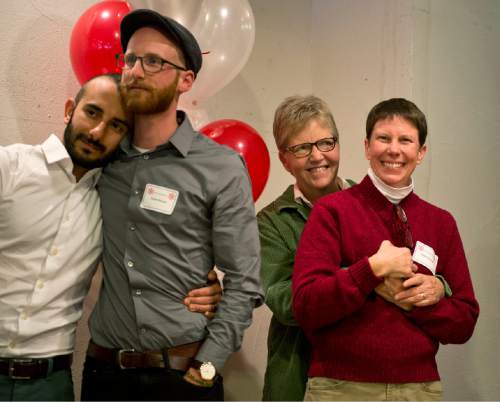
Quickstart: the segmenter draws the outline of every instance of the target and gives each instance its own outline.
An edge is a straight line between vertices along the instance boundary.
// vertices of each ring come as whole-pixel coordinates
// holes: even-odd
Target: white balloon
[[[135,9],[144,8],[154,10],[177,21],[188,28],[192,27],[196,21],[200,12],[203,0],[128,0],[134,10]]]
[[[179,100],[180,108],[191,110],[216,93],[236,77],[246,63],[251,53],[255,39],[255,22],[253,12],[247,0],[128,0],[134,8],[149,8],[175,19],[183,24],[191,31],[198,41],[201,49],[204,53],[202,67],[190,91],[182,95]]]
[[[185,111],[188,117],[191,124],[195,130],[198,130],[209,123],[209,119],[207,111],[205,109],[201,108],[190,109],[184,108],[183,110]]]
[[[180,97],[180,105],[184,105],[189,108],[195,107],[216,93],[236,77],[246,63],[251,53],[255,38],[255,22],[253,13],[247,0],[203,0],[201,11],[196,22],[192,28],[193,33],[199,42],[202,52],[210,52],[203,55],[203,65],[191,90]]]

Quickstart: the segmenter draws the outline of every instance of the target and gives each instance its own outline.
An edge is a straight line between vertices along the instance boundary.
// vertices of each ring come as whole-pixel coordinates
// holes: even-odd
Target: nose
[[[399,144],[397,140],[392,140],[388,145],[388,152],[391,154],[397,154],[401,151],[400,150]]]
[[[89,136],[94,140],[99,140],[104,134],[106,127],[106,125],[104,121],[101,121],[94,127],[89,131]]]
[[[318,149],[319,148],[315,145],[312,146],[311,154],[309,155],[309,159],[313,161],[320,160],[324,159],[323,158],[323,153]]]
[[[129,71],[134,77],[144,77],[144,71],[142,63],[142,59],[138,58],[137,59],[134,65]]]

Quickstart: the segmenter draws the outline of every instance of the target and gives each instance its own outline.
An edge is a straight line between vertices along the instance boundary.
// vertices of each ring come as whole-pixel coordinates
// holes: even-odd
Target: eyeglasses
[[[317,141],[313,143],[303,143],[292,146],[285,148],[285,150],[293,154],[297,158],[301,158],[309,156],[312,152],[313,146],[316,146],[317,149],[322,152],[328,152],[334,149],[337,142],[337,138],[333,137],[327,137],[329,138],[324,138]]]
[[[400,205],[394,205],[395,212],[398,218],[394,222],[394,232],[397,237],[398,242],[397,246],[401,246],[409,248],[411,250],[413,250],[414,246],[413,240],[409,224],[407,218],[406,214]]]
[[[132,69],[135,65],[138,59],[140,60],[141,66],[144,71],[148,73],[157,73],[163,70],[164,65],[166,64],[171,66],[178,70],[187,71],[187,69],[153,54],[147,54],[143,56],[138,56],[132,53],[122,55],[124,54],[117,54],[116,57],[117,67],[124,69]]]

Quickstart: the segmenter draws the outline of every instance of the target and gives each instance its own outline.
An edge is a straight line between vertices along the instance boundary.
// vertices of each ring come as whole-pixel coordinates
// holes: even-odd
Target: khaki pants
[[[321,377],[311,377],[308,381],[304,401],[407,401],[442,401],[442,387],[440,381],[413,383],[406,383],[394,384],[345,381]]]

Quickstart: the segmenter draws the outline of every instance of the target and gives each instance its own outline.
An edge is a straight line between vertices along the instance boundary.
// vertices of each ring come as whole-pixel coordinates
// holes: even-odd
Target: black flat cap
[[[143,27],[152,27],[160,31],[170,40],[179,47],[183,54],[186,64],[187,69],[192,70],[196,76],[201,68],[202,62],[202,57],[200,48],[198,43],[193,35],[189,30],[179,23],[171,18],[163,16],[155,11],[147,9],[137,9],[127,14],[123,19],[120,26],[121,44],[123,50],[125,53],[129,40],[135,31]]]

